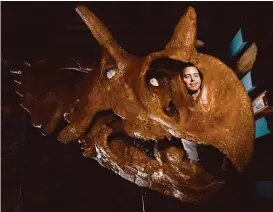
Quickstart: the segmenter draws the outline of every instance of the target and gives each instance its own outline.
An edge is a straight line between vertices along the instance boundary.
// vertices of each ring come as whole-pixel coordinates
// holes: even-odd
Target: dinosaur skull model
[[[41,128],[43,135],[50,135],[55,129],[63,116],[68,123],[60,132],[58,138],[59,142],[68,143],[74,141],[80,142],[84,151],[83,155],[97,160],[101,165],[110,169],[124,178],[142,187],[147,187],[179,199],[185,202],[194,202],[201,201],[210,197],[218,191],[224,183],[218,180],[204,170],[196,163],[183,160],[183,149],[173,144],[175,140],[182,138],[190,140],[199,144],[210,145],[224,153],[238,171],[244,171],[247,167],[253,150],[254,132],[254,122],[251,102],[244,88],[231,69],[214,57],[199,53],[196,48],[196,13],[192,7],[188,8],[176,27],[172,38],[162,51],[152,53],[143,58],[131,55],[121,48],[101,21],[84,6],[78,6],[76,10],[85,22],[95,38],[103,49],[103,55],[99,64],[91,69],[84,68],[79,64],[73,64],[68,68],[61,68],[61,64],[42,61],[28,65],[21,71],[12,71],[20,77],[15,81],[19,83],[17,92],[22,98],[22,106],[30,113],[32,124]],[[201,73],[203,77],[201,92],[197,104],[193,103],[181,78],[181,71],[186,64],[190,64],[196,67]],[[166,148],[161,151],[157,148],[159,144],[166,144]]]

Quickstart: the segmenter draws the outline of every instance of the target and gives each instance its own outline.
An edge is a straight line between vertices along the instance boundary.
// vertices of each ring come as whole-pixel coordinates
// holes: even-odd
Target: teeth
[[[172,139],[172,135],[169,135],[165,137],[168,139],[166,140],[171,141]]]
[[[163,165],[163,160],[162,162],[161,156],[159,152],[155,150],[154,153],[154,155],[156,159],[159,163],[161,165]]]
[[[161,166],[162,164],[163,166],[163,162],[161,158],[161,153],[160,155],[158,148],[158,144],[156,140],[154,147],[154,156]]]

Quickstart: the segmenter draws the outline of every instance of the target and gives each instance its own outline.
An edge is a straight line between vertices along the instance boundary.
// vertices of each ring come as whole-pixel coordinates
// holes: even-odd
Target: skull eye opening
[[[151,82],[149,83],[155,87],[158,87],[159,85],[159,84],[156,78],[151,78],[149,82]]]
[[[186,64],[180,61],[175,60],[168,58],[163,57],[155,60],[151,63],[147,72],[146,77],[147,85],[153,88],[158,88],[162,87],[163,84],[171,80],[172,76],[176,75],[181,73]]]
[[[162,88],[164,84],[168,84],[169,79],[170,81],[168,74],[164,73],[157,69],[150,69],[147,74],[146,77],[146,83],[149,87],[157,89]]]
[[[116,75],[117,69],[116,67],[111,67],[113,68],[110,68],[105,71],[105,76],[106,74],[107,79],[111,79]]]

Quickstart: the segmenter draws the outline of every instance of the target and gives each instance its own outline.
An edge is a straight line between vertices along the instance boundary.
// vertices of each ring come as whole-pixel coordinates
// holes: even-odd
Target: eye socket
[[[156,87],[160,86],[159,85],[159,84],[156,78],[151,78],[149,82],[150,82],[150,84]]]
[[[167,83],[168,79],[168,75],[159,69],[149,69],[147,72],[146,79],[146,83],[152,88],[157,88],[155,89],[162,88],[163,88],[166,83]]]
[[[117,69],[115,68],[111,68],[107,70],[106,73],[107,78],[110,79],[114,77],[117,71]]]

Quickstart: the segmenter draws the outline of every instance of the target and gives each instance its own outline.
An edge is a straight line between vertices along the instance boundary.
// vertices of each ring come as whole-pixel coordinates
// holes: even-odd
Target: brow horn
[[[122,58],[123,56],[127,54],[118,44],[115,40],[112,35],[107,28],[87,7],[83,6],[77,6],[76,11],[81,17],[88,27],[93,35],[100,45],[106,49],[110,54],[113,58],[118,59]]]
[[[201,43],[196,41],[196,32],[197,16],[195,11],[193,7],[189,7],[185,13],[181,18],[178,23],[174,31],[174,33],[171,39],[167,45],[165,49],[168,50],[173,49],[171,50],[176,49],[177,51],[183,51],[185,55],[191,55],[191,54],[194,50],[196,46],[201,45],[199,44]],[[175,55],[181,55],[181,52],[180,53]]]

